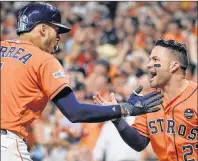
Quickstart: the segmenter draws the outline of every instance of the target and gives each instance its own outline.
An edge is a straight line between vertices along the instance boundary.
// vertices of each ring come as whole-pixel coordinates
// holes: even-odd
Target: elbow
[[[146,148],[144,147],[140,147],[133,149],[138,152],[140,152],[144,150]]]
[[[132,149],[138,152],[144,151],[143,150],[147,147],[143,145],[142,144],[138,144],[134,145],[135,144],[129,144],[129,143],[125,141]]]
[[[80,121],[77,117],[73,116],[67,116],[67,119],[72,123],[79,123]]]
[[[77,123],[77,121],[76,120],[72,118],[68,118],[68,120],[72,123]]]
[[[149,142],[145,141],[143,142],[139,142],[135,149],[137,152],[141,152],[142,151],[147,147],[148,143]]]
[[[146,148],[142,146],[130,146],[132,149],[138,152],[140,152],[144,150]]]
[[[79,123],[80,121],[76,119],[70,119],[69,121],[72,123]]]

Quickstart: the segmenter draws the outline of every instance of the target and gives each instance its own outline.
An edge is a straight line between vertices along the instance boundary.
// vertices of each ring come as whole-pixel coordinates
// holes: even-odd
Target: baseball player
[[[139,100],[139,102],[144,104],[144,108],[140,108],[139,104],[128,103],[117,105],[119,104],[105,106],[80,103],[76,98],[74,93],[70,87],[68,77],[63,68],[53,55],[57,49],[58,43],[60,39],[60,35],[68,32],[71,30],[66,26],[61,23],[61,17],[60,13],[56,7],[45,3],[33,3],[24,7],[20,10],[18,15],[17,32],[19,36],[16,40],[1,41],[0,53],[1,61],[0,65],[1,75],[1,161],[31,161],[30,155],[27,150],[26,141],[28,133],[28,128],[32,121],[38,118],[41,114],[46,105],[49,100],[53,101],[62,113],[72,122],[100,122],[121,117],[122,116],[137,115],[149,112],[155,112],[159,110],[159,108],[152,108],[153,106],[161,103],[163,95],[159,90],[146,95],[144,98]],[[133,97],[132,102],[137,100]]]
[[[188,64],[188,58],[186,46],[173,40],[158,40],[150,56],[150,60],[148,64],[148,70],[150,77],[150,84],[153,89],[159,88],[164,93],[163,103],[160,110],[155,113],[149,113],[137,117],[135,122],[131,128],[123,119],[117,120],[113,122],[123,139],[129,146],[137,151],[141,151],[146,148],[146,147],[150,141],[154,151],[157,155],[160,161],[196,161],[198,156],[198,144],[197,140],[198,124],[197,83],[189,81],[185,79],[185,74]],[[112,101],[108,102],[102,98],[98,93],[94,98],[94,103],[108,105],[117,103],[113,95],[112,97]],[[140,88],[137,92],[138,93],[142,92]],[[137,95],[135,97],[143,97]],[[131,98],[127,101],[130,102]]]

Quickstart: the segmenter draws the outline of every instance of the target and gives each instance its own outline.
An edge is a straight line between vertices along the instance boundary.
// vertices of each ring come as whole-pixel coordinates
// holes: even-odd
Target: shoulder
[[[35,46],[33,46],[29,47],[29,48],[32,53],[32,55],[33,53],[36,58],[37,56],[37,59],[45,61],[49,59],[56,58],[54,56],[46,52]]]
[[[35,66],[37,64],[39,66],[46,63],[47,62],[51,60],[56,61],[58,61],[54,56],[46,52],[35,46],[28,46],[27,48],[28,52],[30,52],[33,56],[33,62]]]
[[[13,47],[15,48],[14,52],[18,52],[16,51],[20,50],[21,55],[31,54],[34,57],[32,57],[36,62],[40,63],[44,62],[49,59],[55,58],[54,56],[49,53],[46,52],[42,50],[38,47],[31,43],[31,42],[24,40],[12,39],[14,40],[9,40],[1,41],[1,46],[12,47]]]
[[[189,84],[188,89],[185,91],[187,91],[186,94],[190,96],[189,97],[193,96],[191,97],[195,100],[196,100],[195,102],[197,103],[197,93],[198,88],[197,87],[197,83],[190,81]]]
[[[55,56],[51,54],[46,52],[35,46],[31,45],[22,44],[22,47],[24,47],[26,51],[27,52],[31,54],[32,56],[32,58],[30,62],[29,60],[29,65],[33,68],[34,68],[35,71],[37,71],[43,67],[43,69],[47,67],[48,68],[53,68],[55,66],[59,66],[60,68],[60,64],[59,61],[54,57]]]
[[[194,97],[197,99],[197,91],[198,87],[197,89],[197,83],[190,81],[189,80],[189,84],[186,90],[185,89],[185,93],[184,91],[183,94],[189,97],[193,96],[191,97],[195,98]]]

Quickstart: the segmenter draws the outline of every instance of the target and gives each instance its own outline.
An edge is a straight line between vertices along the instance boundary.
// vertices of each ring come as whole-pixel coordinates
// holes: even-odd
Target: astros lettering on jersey
[[[152,146],[160,161],[168,161],[166,160],[175,161],[197,161],[198,147],[197,137],[198,127],[198,113],[197,106],[198,108],[197,97],[197,84],[193,82],[190,82],[188,87],[183,92],[170,102],[166,102],[166,98],[163,98],[164,104],[161,106],[161,110],[155,113],[151,113],[137,117],[135,122],[132,126],[136,128],[142,136],[148,137],[151,141]]]

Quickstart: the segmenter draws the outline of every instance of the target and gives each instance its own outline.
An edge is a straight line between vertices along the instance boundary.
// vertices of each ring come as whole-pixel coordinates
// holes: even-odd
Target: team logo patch
[[[22,31],[26,30],[27,26],[29,23],[28,17],[26,15],[22,15],[19,19],[18,24],[18,29],[16,30],[21,31]]]
[[[62,78],[66,76],[65,72],[63,70],[59,69],[58,71],[53,73],[54,78]]]
[[[186,109],[184,112],[184,116],[188,119],[192,119],[194,115],[194,111],[191,109]]]

